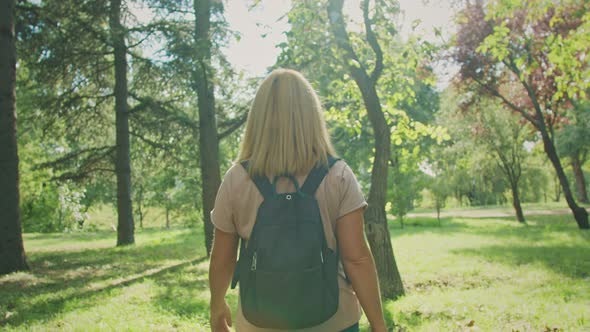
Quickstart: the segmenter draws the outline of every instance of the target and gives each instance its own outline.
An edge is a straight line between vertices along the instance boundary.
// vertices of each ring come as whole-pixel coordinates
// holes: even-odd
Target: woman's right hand
[[[211,303],[210,316],[210,324],[212,332],[230,332],[230,327],[232,326],[231,311],[229,307],[225,301],[222,301],[218,303]]]
[[[371,331],[374,332],[388,332],[388,330],[384,322],[383,324],[379,324],[378,326],[371,325]]]

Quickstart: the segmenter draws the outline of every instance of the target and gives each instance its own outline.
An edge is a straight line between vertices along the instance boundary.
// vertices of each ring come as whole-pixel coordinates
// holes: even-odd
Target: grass
[[[117,218],[116,215],[116,207],[110,204],[103,204],[92,207],[89,213],[89,218],[85,221],[84,226],[85,229],[98,230],[111,230],[116,229]],[[163,208],[153,207],[148,207],[143,210],[144,216],[143,224],[144,228],[158,228],[165,227],[165,216],[166,212]],[[174,211],[171,212],[169,217],[171,226],[186,226],[186,221]],[[140,228],[140,224],[138,216],[134,214],[136,228]]]
[[[477,329],[485,331],[543,331],[547,328],[562,331],[590,330],[590,288],[587,284],[590,280],[590,233],[577,230],[575,224],[569,215],[555,216],[529,216],[529,225],[519,225],[510,218],[500,219],[444,219],[442,228],[435,228],[436,220],[426,218],[413,220],[413,227],[392,229],[396,256],[406,289],[407,295],[397,301],[387,303],[388,310],[397,324],[411,331],[445,331]]]
[[[394,222],[390,227],[397,261],[407,294],[396,301],[386,301],[387,320],[397,331],[590,331],[590,233],[578,230],[570,215],[546,216],[529,216],[527,225],[519,225],[510,218],[444,218],[440,228],[434,218],[409,218],[403,230]],[[207,261],[204,257],[203,240],[200,230],[179,228],[165,229],[151,228],[136,232],[137,245],[114,249],[115,233],[111,231],[63,234],[24,234],[31,272],[17,273],[0,278],[0,331],[100,331],[104,330],[207,331],[208,314]],[[229,295],[230,306],[236,307],[236,292]],[[361,329],[368,331],[367,321],[363,318]]]
[[[459,212],[464,213],[468,211],[498,212],[505,212],[514,213],[514,210],[511,204],[505,204],[503,205],[468,206],[456,206],[452,205],[444,208],[440,211],[448,213]],[[567,210],[569,209],[566,202],[563,200],[558,202],[550,201],[543,203],[522,203],[523,212],[533,214],[537,211],[544,210],[542,211],[551,210]],[[418,207],[409,212],[412,214],[437,213],[435,209],[431,207]],[[590,204],[578,203],[580,205],[590,209]]]

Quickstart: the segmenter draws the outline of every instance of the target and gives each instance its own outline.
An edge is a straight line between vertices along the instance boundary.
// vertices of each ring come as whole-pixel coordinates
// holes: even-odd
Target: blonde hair
[[[330,140],[323,115],[320,100],[310,84],[301,74],[295,71],[286,69],[277,69],[272,72],[262,83],[258,89],[248,116],[246,128],[239,155],[238,162],[249,160],[249,173],[253,176],[273,176],[286,174],[299,175],[307,174],[317,163],[327,165],[327,158],[328,154],[335,156],[335,152]]]

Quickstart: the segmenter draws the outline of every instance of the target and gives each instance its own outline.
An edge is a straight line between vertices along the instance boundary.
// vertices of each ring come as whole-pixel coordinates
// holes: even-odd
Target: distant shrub
[[[24,232],[39,232],[43,233],[52,232],[61,232],[81,228],[87,219],[87,215],[84,206],[80,203],[84,198],[85,193],[83,189],[79,189],[66,183],[43,183],[38,186],[39,190],[37,191],[24,192],[21,198],[21,218]]]

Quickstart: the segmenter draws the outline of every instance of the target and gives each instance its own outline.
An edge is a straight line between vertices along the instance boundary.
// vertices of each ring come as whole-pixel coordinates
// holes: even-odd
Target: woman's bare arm
[[[348,277],[371,326],[372,331],[387,331],[384,320],[383,315],[377,274],[373,257],[365,239],[364,232],[364,226],[363,209],[358,209],[340,218],[337,222],[337,235],[340,254],[344,268]]]
[[[229,331],[229,328],[232,324],[230,311],[225,301],[225,296],[230,284],[236,264],[238,241],[238,235],[221,231],[216,228],[214,238],[210,261],[209,272],[209,284],[211,295],[210,307],[211,315],[210,319],[212,331]]]

